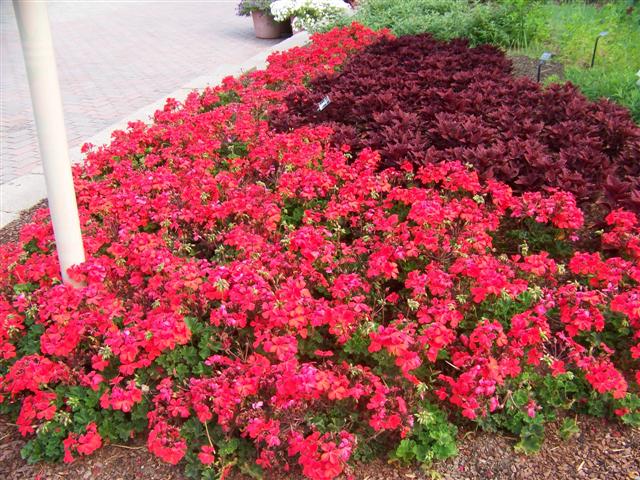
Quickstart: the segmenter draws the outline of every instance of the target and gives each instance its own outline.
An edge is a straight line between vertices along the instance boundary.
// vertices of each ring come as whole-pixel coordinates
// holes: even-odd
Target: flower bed
[[[72,459],[90,454],[106,442],[120,442],[145,431],[149,450],[171,464],[185,462],[187,474],[211,479],[235,466],[246,472],[298,466],[309,479],[329,479],[349,470],[349,459],[391,455],[398,460],[428,462],[455,454],[455,424],[475,422],[484,428],[503,428],[519,435],[518,448],[528,452],[540,448],[545,422],[568,410],[614,416],[629,424],[640,424],[638,359],[640,355],[640,227],[634,214],[617,209],[608,215],[598,251],[578,251],[576,243],[584,218],[571,194],[559,191],[513,193],[511,186],[492,180],[480,180],[475,171],[455,160],[420,167],[407,162],[383,170],[378,152],[332,145],[333,131],[325,126],[304,126],[286,133],[273,132],[266,120],[267,111],[323,73],[340,67],[348,56],[386,35],[355,26],[314,37],[314,44],[270,57],[270,67],[189,97],[183,106],[170,100],[151,125],[132,123],[126,132],[116,132],[110,146],[88,150],[86,163],[74,172],[88,261],[71,272],[84,286],[77,289],[60,283],[51,228],[46,211],[22,230],[20,243],[0,247],[2,271],[0,278],[0,410],[15,417],[21,433],[31,439],[22,452],[27,460]]]
[[[331,72],[314,80],[309,89],[305,88],[287,98],[287,109],[271,121],[280,130],[307,124],[328,124],[336,131],[332,142],[337,146],[345,143],[356,149],[367,147],[380,151],[385,166],[396,166],[406,158],[417,165],[457,160],[472,164],[483,179],[493,178],[506,182],[519,192],[554,187],[573,193],[585,208],[595,203],[610,208],[621,206],[640,213],[640,129],[631,119],[627,110],[608,101],[589,102],[570,85],[555,85],[545,89],[530,80],[514,78],[511,74],[511,64],[500,50],[486,45],[469,49],[464,41],[440,42],[427,35],[401,37],[376,44],[347,61],[338,74]],[[331,106],[321,111],[315,107],[325,95],[331,95]]]

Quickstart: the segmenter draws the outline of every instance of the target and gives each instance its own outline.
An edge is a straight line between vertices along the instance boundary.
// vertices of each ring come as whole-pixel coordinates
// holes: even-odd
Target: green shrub
[[[363,0],[354,19],[374,29],[389,28],[397,35],[403,35],[429,32],[437,38],[447,40],[458,37],[468,38],[471,44],[493,43],[506,47],[526,47],[531,41],[544,36],[544,13],[538,9],[537,3],[530,0],[510,0],[497,3],[483,3],[465,0]]]
[[[435,405],[425,402],[422,410],[416,414],[416,424],[408,437],[402,440],[392,456],[403,462],[408,463],[416,461],[424,465],[429,465],[435,460],[442,460],[457,454],[456,440],[457,428],[449,422],[445,413]]]

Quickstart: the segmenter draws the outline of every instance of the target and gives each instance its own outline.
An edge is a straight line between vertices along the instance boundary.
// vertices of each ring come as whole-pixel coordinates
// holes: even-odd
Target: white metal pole
[[[70,283],[67,270],[70,266],[84,262],[85,259],[68,149],[60,91],[48,18],[46,2],[37,0],[12,0],[19,29],[29,84],[37,130],[40,152],[43,164],[48,200],[63,281]]]

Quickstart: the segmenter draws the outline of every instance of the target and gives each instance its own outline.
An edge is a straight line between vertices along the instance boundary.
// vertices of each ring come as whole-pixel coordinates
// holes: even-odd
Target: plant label
[[[324,110],[331,102],[331,100],[329,96],[327,95],[318,103],[317,110],[320,111]]]

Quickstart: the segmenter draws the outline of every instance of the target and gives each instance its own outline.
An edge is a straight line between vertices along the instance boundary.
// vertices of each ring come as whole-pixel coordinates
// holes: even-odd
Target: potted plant
[[[252,16],[256,37],[266,39],[278,38],[288,36],[292,34],[290,19],[283,19],[280,21],[276,21],[271,14],[270,7],[274,0],[241,0],[238,5],[237,14],[243,16]]]
[[[292,19],[293,30],[306,30],[310,32],[315,32],[339,20],[343,17],[354,14],[350,3],[342,0],[276,0],[272,2],[270,10],[273,17],[277,20],[282,20],[286,18]]]

